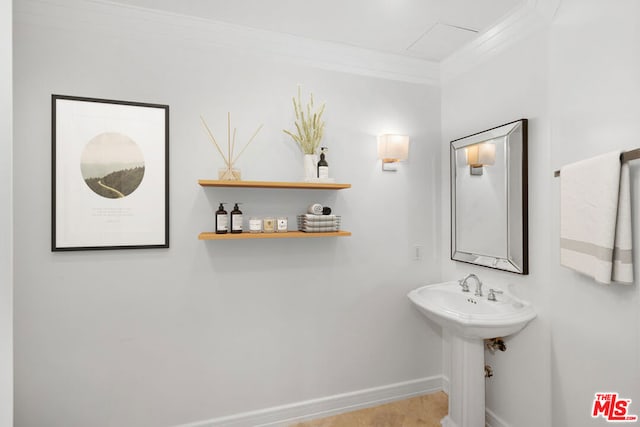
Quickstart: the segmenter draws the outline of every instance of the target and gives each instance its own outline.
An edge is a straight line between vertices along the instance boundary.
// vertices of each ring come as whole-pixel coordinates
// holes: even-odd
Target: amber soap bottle
[[[215,234],[224,234],[228,232],[228,214],[223,205],[226,203],[221,202],[218,209],[215,213]]]
[[[233,210],[231,212],[231,233],[242,233],[243,217],[242,212],[239,208],[238,203],[235,203]]]

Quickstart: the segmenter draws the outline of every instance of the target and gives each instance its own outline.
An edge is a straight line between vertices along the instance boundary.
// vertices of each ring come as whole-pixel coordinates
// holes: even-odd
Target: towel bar
[[[620,155],[620,159],[622,163],[637,159],[640,159],[640,149],[636,149],[624,152]],[[559,177],[560,175],[560,170],[556,170],[555,172],[554,170],[554,177]]]

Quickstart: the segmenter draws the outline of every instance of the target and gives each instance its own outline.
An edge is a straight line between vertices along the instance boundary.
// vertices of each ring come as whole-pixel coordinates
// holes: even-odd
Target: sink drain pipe
[[[493,352],[497,350],[502,351],[502,352],[506,351],[506,345],[504,342],[503,338],[499,337],[495,338],[485,340],[485,344],[487,348],[488,349]]]
[[[489,365],[485,365],[484,368],[484,377],[487,378],[491,378],[493,375],[493,370],[491,366]]]
[[[485,341],[486,348],[490,350],[493,353],[498,350],[503,352],[506,351],[506,345],[502,337],[495,337],[497,338],[487,339]],[[493,368],[489,365],[484,365],[484,378],[490,378],[494,375],[493,372]]]

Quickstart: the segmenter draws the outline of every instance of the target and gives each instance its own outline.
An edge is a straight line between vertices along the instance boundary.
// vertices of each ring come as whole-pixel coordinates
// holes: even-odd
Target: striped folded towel
[[[335,221],[338,217],[339,216],[333,215],[321,215],[309,214],[305,214],[303,219],[309,221],[319,222],[330,221]]]
[[[308,232],[331,232],[338,231],[340,227],[336,226],[329,226],[327,227],[304,227],[299,230],[299,231]]]
[[[305,232],[331,232],[340,230],[341,217],[338,215],[323,215],[303,214],[297,216],[299,230]]]

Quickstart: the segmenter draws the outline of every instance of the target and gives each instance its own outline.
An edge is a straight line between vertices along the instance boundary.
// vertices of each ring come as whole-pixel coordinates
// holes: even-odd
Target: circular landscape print
[[[145,169],[144,158],[142,152],[134,141],[124,134],[113,132],[107,132],[98,135],[91,139],[84,148],[81,157],[81,172],[85,182],[92,191],[103,197],[112,199],[125,197],[136,191],[143,179]]]

